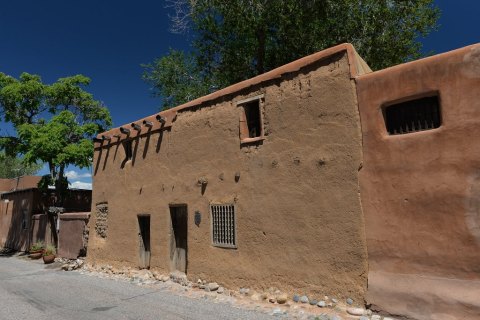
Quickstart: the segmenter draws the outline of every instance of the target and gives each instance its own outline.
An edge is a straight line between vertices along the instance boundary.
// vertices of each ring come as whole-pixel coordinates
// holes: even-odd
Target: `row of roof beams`
[[[188,102],[174,108],[163,111],[130,124],[119,127],[97,135],[95,142],[95,148],[103,147],[103,141],[111,141],[111,137],[116,137],[117,141],[136,137],[144,133],[171,127],[172,123],[175,119],[178,111],[182,111],[212,101],[273,79],[280,78],[282,75],[298,71],[302,68],[341,52],[346,52],[348,61],[351,79],[366,78],[377,75],[381,75],[385,72],[394,72],[400,70],[409,66],[448,58],[454,55],[462,55],[471,51],[480,50],[480,44],[475,44],[448,52],[391,67],[373,72],[355,50],[353,46],[347,42],[321,51],[292,62],[250,79],[237,83],[225,88],[207,95]],[[159,121],[157,117],[163,118],[165,121]],[[142,132],[143,128],[147,129]]]
[[[176,117],[177,111],[188,109],[220,98],[235,93],[252,86],[257,85],[270,80],[278,78],[285,74],[298,71],[302,68],[341,52],[346,52],[350,70],[350,75],[352,79],[361,74],[371,72],[370,68],[356,52],[353,46],[347,42],[321,51],[292,62],[250,79],[235,84],[205,96],[196,99],[179,106],[139,120],[130,124],[115,128],[100,134],[94,139],[95,149],[104,146],[104,142],[111,142],[112,138],[117,138],[116,142],[137,137],[144,133],[167,128],[171,126]],[[165,118],[165,122],[158,121],[157,117]]]

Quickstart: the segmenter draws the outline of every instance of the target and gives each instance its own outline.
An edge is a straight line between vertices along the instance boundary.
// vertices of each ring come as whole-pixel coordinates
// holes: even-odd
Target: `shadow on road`
[[[1,249],[0,250],[0,257],[9,257],[13,256],[16,252],[16,250],[11,249],[7,248],[3,248]]]
[[[11,257],[15,255],[16,256],[24,256],[28,255],[27,253],[23,252],[19,252],[13,249],[7,248],[1,248],[0,251],[0,258],[3,257]]]

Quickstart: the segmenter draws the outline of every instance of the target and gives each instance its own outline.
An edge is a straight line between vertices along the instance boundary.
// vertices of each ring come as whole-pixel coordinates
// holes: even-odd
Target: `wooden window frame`
[[[265,140],[264,129],[263,109],[264,99],[264,94],[259,95],[255,96],[242,100],[236,102],[236,106],[239,107],[239,129],[240,143],[243,144],[251,143],[260,141]],[[259,136],[255,137],[250,137],[246,114],[245,110],[246,106],[258,100],[260,132]]]

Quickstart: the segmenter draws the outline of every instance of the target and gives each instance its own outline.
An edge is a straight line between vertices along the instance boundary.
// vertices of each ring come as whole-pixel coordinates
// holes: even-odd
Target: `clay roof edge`
[[[362,74],[371,72],[371,70],[362,58],[357,53],[352,44],[348,43],[344,43],[315,53],[289,63],[257,76],[229,86],[225,88],[193,100],[178,106],[132,122],[139,124],[143,122],[151,122],[149,129],[134,130],[130,130],[130,134],[126,137],[132,138],[151,131],[171,126],[172,122],[175,118],[178,111],[182,111],[238,92],[252,86],[260,84],[273,79],[279,78],[284,74],[298,71],[307,66],[341,52],[347,52],[351,80]],[[117,141],[125,140],[121,137],[125,135],[120,132],[120,127],[117,127],[96,136],[101,140],[102,136],[117,137]],[[165,123],[159,124],[156,118],[158,114],[166,119]],[[104,143],[96,142],[95,148],[101,147]],[[131,129],[131,123],[121,127]]]

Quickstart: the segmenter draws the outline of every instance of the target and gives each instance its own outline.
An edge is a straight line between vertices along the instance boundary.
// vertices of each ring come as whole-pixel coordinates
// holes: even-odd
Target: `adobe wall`
[[[138,266],[138,214],[151,214],[151,267],[165,273],[169,272],[170,219],[169,204],[188,204],[188,277],[195,282],[197,278],[215,281],[229,288],[247,287],[257,289],[272,287],[319,296],[325,295],[362,297],[366,289],[367,260],[363,220],[359,196],[358,171],[362,160],[360,127],[354,83],[350,75],[347,53],[343,52],[295,72],[203,105],[199,108],[180,110],[170,129],[162,131],[156,130],[133,140],[133,160],[125,161],[124,148],[113,138],[109,145],[95,151],[92,210],[88,256],[89,263]],[[264,93],[263,117],[266,137],[262,143],[241,147],[239,136],[239,109],[234,102]],[[236,203],[238,249],[225,249],[212,246],[211,241],[209,203]],[[202,221],[198,227],[194,224],[194,213],[197,209],[201,214]],[[203,191],[197,181],[205,177],[209,182]],[[239,174],[238,183],[234,177]]]
[[[10,227],[11,223],[12,215],[13,202],[9,200],[5,202],[5,199],[1,199],[0,202],[0,248],[6,247],[5,246],[5,245]]]
[[[0,245],[15,250],[24,250],[28,249],[29,245],[30,216],[34,207],[34,190],[27,190],[8,194],[2,196],[2,216],[0,219],[0,224],[1,240]],[[26,210],[27,215],[26,228],[24,229],[22,224],[23,218],[23,211]],[[4,202],[8,199],[8,203]]]
[[[65,209],[69,212],[86,212],[91,210],[92,192],[91,190],[82,190],[69,190],[65,199],[64,204]]]
[[[58,256],[61,257],[71,259],[75,259],[80,256],[84,256],[86,247],[85,238],[85,232],[90,214],[91,213],[65,213],[60,215],[59,214],[60,224],[60,230],[58,234],[58,241],[59,245],[58,250]]]
[[[31,243],[40,242],[40,241],[45,243],[45,245],[54,245],[54,239],[52,233],[52,227],[47,214],[36,214],[32,215],[32,219],[31,228],[32,231],[31,236]]]
[[[357,77],[357,88],[363,135],[364,161],[360,174],[361,196],[365,218],[369,266],[367,302],[376,308],[418,319],[435,319],[446,318],[478,319],[480,314],[480,188],[480,98],[480,44],[451,52]],[[386,104],[431,94],[439,94],[442,121],[442,125],[436,129],[414,133],[389,136],[386,130],[381,107]]]

